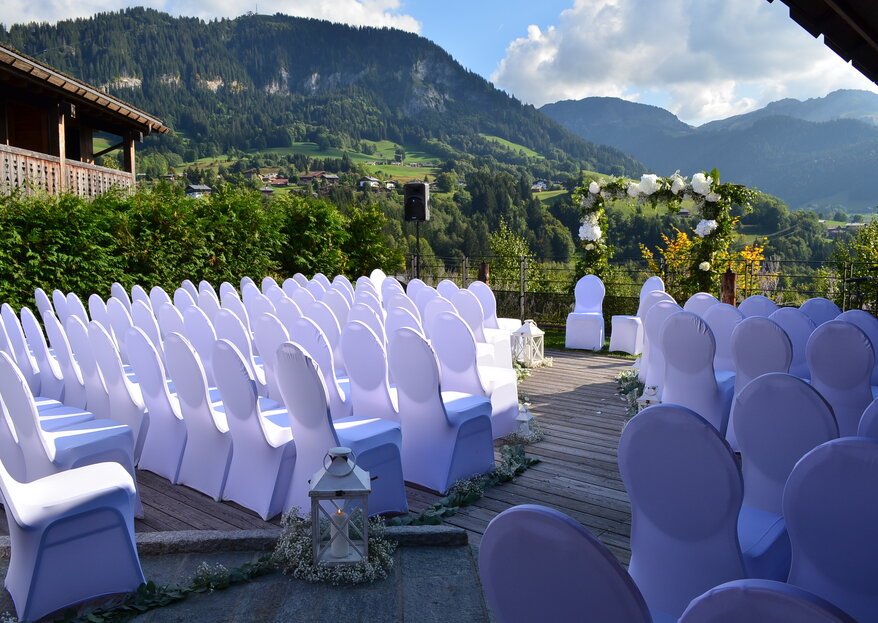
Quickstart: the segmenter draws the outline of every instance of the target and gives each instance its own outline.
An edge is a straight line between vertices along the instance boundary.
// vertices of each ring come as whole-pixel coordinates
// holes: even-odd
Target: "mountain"
[[[633,175],[645,169],[634,159],[616,149],[587,142],[463,68],[439,46],[417,35],[392,29],[356,27],[281,15],[252,15],[206,22],[193,18],[174,17],[151,9],[136,8],[53,24],[13,25],[7,30],[0,26],[0,40],[38,59],[100,87],[162,118],[175,132],[175,136],[158,138],[163,148],[196,156],[210,156],[231,151],[287,147],[298,141],[312,141],[343,149],[363,148],[362,141],[389,140],[407,147],[415,146],[446,159],[464,154],[491,156],[500,161],[546,167],[518,150],[508,148],[494,137],[528,148],[572,174],[582,168]]]
[[[878,203],[878,194],[871,180],[878,165],[878,95],[863,91],[841,90],[823,97],[803,101],[787,99],[772,103],[760,110],[695,127],[687,125],[664,109],[613,98],[590,98],[544,105],[540,110],[572,131],[589,140],[616,147],[635,157],[653,171],[666,175],[678,170],[688,175],[717,167],[724,180],[750,185],[781,198],[792,208],[843,209],[852,212],[873,209]]]

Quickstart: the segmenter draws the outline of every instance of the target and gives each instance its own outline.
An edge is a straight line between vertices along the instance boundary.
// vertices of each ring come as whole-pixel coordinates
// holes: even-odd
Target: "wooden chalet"
[[[170,131],[160,120],[79,80],[66,75],[5,45],[0,44],[0,193],[9,194],[18,187],[27,193],[44,192],[52,194],[69,192],[88,197],[93,197],[115,186],[128,188],[135,184],[135,144],[152,132],[166,133]],[[121,148],[122,171],[96,165],[95,158]],[[93,138],[97,132],[115,136],[116,143],[96,153]]]

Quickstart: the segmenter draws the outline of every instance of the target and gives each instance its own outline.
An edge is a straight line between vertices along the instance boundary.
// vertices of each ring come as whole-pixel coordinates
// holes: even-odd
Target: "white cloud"
[[[878,92],[877,87],[791,20],[784,4],[753,0],[576,0],[574,6],[560,14],[557,25],[543,30],[531,25],[527,37],[512,41],[491,80],[523,101],[538,105],[563,99],[578,99],[591,96],[612,96],[635,100],[660,92],[671,103],[667,106],[685,121],[695,124],[746,112],[782,97],[817,97],[839,88],[860,88]]]
[[[221,17],[236,17],[248,11],[257,11],[257,6],[262,13],[281,13],[289,15],[314,18],[355,25],[382,27],[391,27],[413,32],[420,32],[421,25],[414,17],[399,12],[400,0],[281,0],[274,2],[264,0],[260,8],[257,0],[248,5],[236,0],[145,0],[133,3],[129,0],[46,0],[13,0],[4,7],[2,20],[7,26],[14,23],[39,22],[55,22],[66,19],[90,16],[98,12],[115,11],[135,4],[178,15],[209,19]]]

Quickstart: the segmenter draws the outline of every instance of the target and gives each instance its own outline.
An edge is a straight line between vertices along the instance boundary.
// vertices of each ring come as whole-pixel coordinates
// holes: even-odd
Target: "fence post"
[[[468,259],[465,255],[462,260],[461,282],[460,285],[461,288],[466,288],[468,279]]]
[[[737,275],[731,270],[731,264],[721,276],[721,302],[732,305],[736,305],[736,279]]]
[[[523,322],[525,318],[525,303],[526,281],[526,274],[527,256],[520,256],[520,283],[519,304],[520,320]]]

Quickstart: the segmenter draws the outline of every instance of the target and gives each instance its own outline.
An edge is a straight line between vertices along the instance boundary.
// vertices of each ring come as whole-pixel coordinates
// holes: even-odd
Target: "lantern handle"
[[[346,472],[338,475],[339,477],[343,477],[348,475],[353,472],[356,465],[356,455],[352,448],[348,454],[352,457],[352,461],[348,460],[347,462],[350,469]],[[329,467],[326,463],[326,459],[330,457],[330,466],[333,460],[330,456],[330,454],[328,451],[323,458],[323,463],[324,469],[328,471]]]

